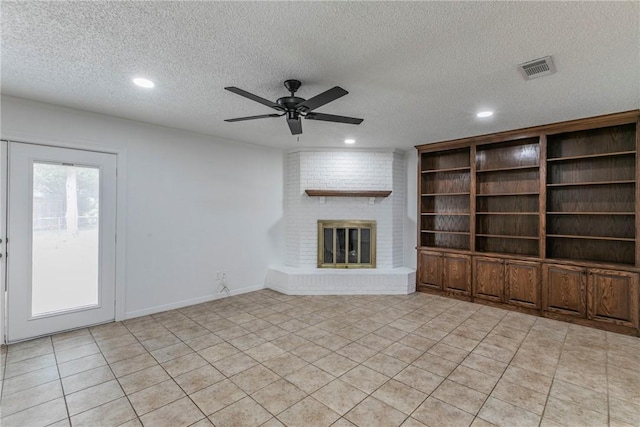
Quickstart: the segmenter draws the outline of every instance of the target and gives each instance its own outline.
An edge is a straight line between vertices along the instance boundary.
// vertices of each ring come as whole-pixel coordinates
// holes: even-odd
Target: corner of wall
[[[404,265],[414,269],[417,267],[417,255],[416,251],[417,241],[417,183],[418,159],[416,150],[409,150],[404,153],[406,199],[404,221]]]

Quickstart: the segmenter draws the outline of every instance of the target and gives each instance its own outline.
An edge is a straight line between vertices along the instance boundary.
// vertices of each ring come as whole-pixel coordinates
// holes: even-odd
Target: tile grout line
[[[552,376],[552,382],[549,388],[542,415],[541,414],[539,426],[541,426],[545,415],[547,411],[547,406],[552,393],[553,387],[556,381],[556,375],[561,357],[564,350],[565,343],[570,330],[570,325],[568,325],[563,339],[562,344],[558,358],[558,363],[557,363]],[[539,321],[536,319],[536,323]],[[543,319],[542,317],[538,319]]]
[[[58,374],[58,379],[60,382],[60,387],[62,392],[62,396],[64,400],[66,413],[67,413],[67,419],[71,425],[71,421],[69,409],[66,396],[64,389],[64,387],[62,381],[62,377],[59,368],[56,351],[55,352],[55,348],[52,337],[51,335],[49,338],[51,340],[51,344],[53,352],[54,361],[55,361],[56,370]]]
[[[0,344],[0,357],[2,354],[3,348],[4,350],[4,355],[2,365],[2,375],[0,381],[0,403],[2,402],[1,401],[4,396],[4,386],[6,371],[6,365],[8,354],[8,347],[6,344],[2,344],[1,346]]]

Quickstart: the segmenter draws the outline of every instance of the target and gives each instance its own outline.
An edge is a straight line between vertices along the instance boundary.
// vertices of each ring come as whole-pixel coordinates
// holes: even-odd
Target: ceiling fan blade
[[[226,122],[233,122],[250,120],[266,118],[275,117],[280,117],[283,115],[281,114],[277,114],[273,113],[275,114],[270,114],[251,116],[243,117],[239,118],[229,119],[223,120]]]
[[[245,97],[254,101],[275,109],[282,110],[281,106],[273,102],[243,90],[236,87],[225,87],[225,89],[238,95]]]
[[[347,91],[337,86],[307,100],[300,103],[296,105],[296,109],[304,109],[304,111],[311,111],[318,108],[343,96],[349,93]]]
[[[292,135],[297,135],[302,134],[302,126],[301,121],[298,117],[298,119],[287,119],[287,122],[289,126]]]
[[[305,116],[306,119],[326,121],[358,125],[363,122],[363,119],[341,116],[328,114],[318,113],[309,113]]]

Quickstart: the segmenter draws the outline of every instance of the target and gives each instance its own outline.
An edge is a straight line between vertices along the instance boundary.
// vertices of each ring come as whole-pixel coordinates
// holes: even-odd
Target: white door
[[[9,142],[8,151],[7,294],[7,337],[10,342],[114,320],[115,304],[116,155],[82,150]]]

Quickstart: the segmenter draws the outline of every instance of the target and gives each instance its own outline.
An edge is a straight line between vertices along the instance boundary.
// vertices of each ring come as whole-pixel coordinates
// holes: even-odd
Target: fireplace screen
[[[318,268],[375,268],[375,261],[376,221],[350,221],[318,220]]]

